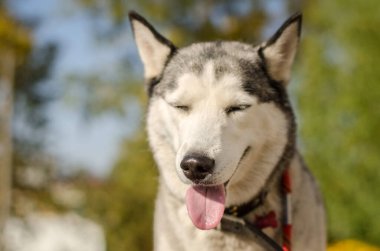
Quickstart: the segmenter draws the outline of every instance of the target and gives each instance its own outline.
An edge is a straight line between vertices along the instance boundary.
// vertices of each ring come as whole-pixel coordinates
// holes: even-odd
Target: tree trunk
[[[15,55],[13,50],[0,49],[0,54],[0,250],[2,250],[2,246],[1,242],[3,235],[3,229],[9,212],[11,196],[11,172],[12,150],[12,140],[11,125],[13,109],[13,81],[15,66]]]

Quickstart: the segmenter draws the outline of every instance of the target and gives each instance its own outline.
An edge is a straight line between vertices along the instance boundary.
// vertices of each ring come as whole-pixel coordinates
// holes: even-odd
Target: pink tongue
[[[203,230],[206,230],[214,228],[218,225],[223,215],[225,207],[224,205],[225,201],[225,192],[223,184],[218,186],[211,187],[199,186],[192,186],[187,190],[186,197],[186,204],[189,216],[196,227]]]

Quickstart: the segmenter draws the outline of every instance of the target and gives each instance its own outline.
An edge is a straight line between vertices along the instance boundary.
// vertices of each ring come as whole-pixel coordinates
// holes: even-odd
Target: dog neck
[[[292,225],[290,213],[291,201],[290,199],[291,195],[291,183],[290,169],[289,165],[282,170],[279,183],[281,198],[281,203],[280,210],[281,214],[280,218],[273,209],[264,214],[253,216],[255,220],[247,219],[246,215],[251,215],[256,213],[256,210],[264,204],[270,188],[264,187],[259,194],[250,201],[244,204],[237,206],[232,206],[225,209],[224,215],[218,228],[220,230],[234,233],[240,235],[251,235],[258,239],[265,247],[275,250],[291,250],[291,231]],[[269,236],[262,231],[267,228],[277,229],[277,235],[280,229],[282,229],[282,248],[280,245],[274,238]],[[277,177],[276,173],[270,178]]]

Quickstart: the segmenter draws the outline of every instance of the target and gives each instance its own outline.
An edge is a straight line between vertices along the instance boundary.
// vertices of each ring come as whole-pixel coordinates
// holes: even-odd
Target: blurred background
[[[0,0],[0,229],[4,229],[0,250],[33,251],[69,250],[74,251],[117,251],[152,250],[152,228],[153,206],[157,183],[157,172],[148,147],[144,130],[144,115],[146,99],[143,87],[143,70],[132,35],[127,16],[129,10],[135,10],[143,15],[178,46],[184,46],[193,42],[221,39],[242,41],[255,44],[268,38],[289,15],[300,10],[304,15],[302,40],[290,86],[291,97],[297,112],[300,138],[299,147],[311,169],[317,177],[324,194],[328,215],[329,243],[345,239],[354,239],[376,246],[380,246],[380,111],[380,31],[380,2],[376,0],[303,0],[286,1],[280,0],[235,1],[199,0],[115,0],[111,1],[91,0]],[[354,250],[347,247],[340,246],[340,250]]]

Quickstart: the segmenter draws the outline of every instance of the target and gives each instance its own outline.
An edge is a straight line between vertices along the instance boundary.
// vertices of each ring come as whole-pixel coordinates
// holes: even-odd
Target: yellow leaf
[[[380,249],[379,247],[375,247],[364,243],[360,241],[354,240],[343,240],[345,241],[341,241],[330,246],[327,250],[328,251],[380,251]]]

